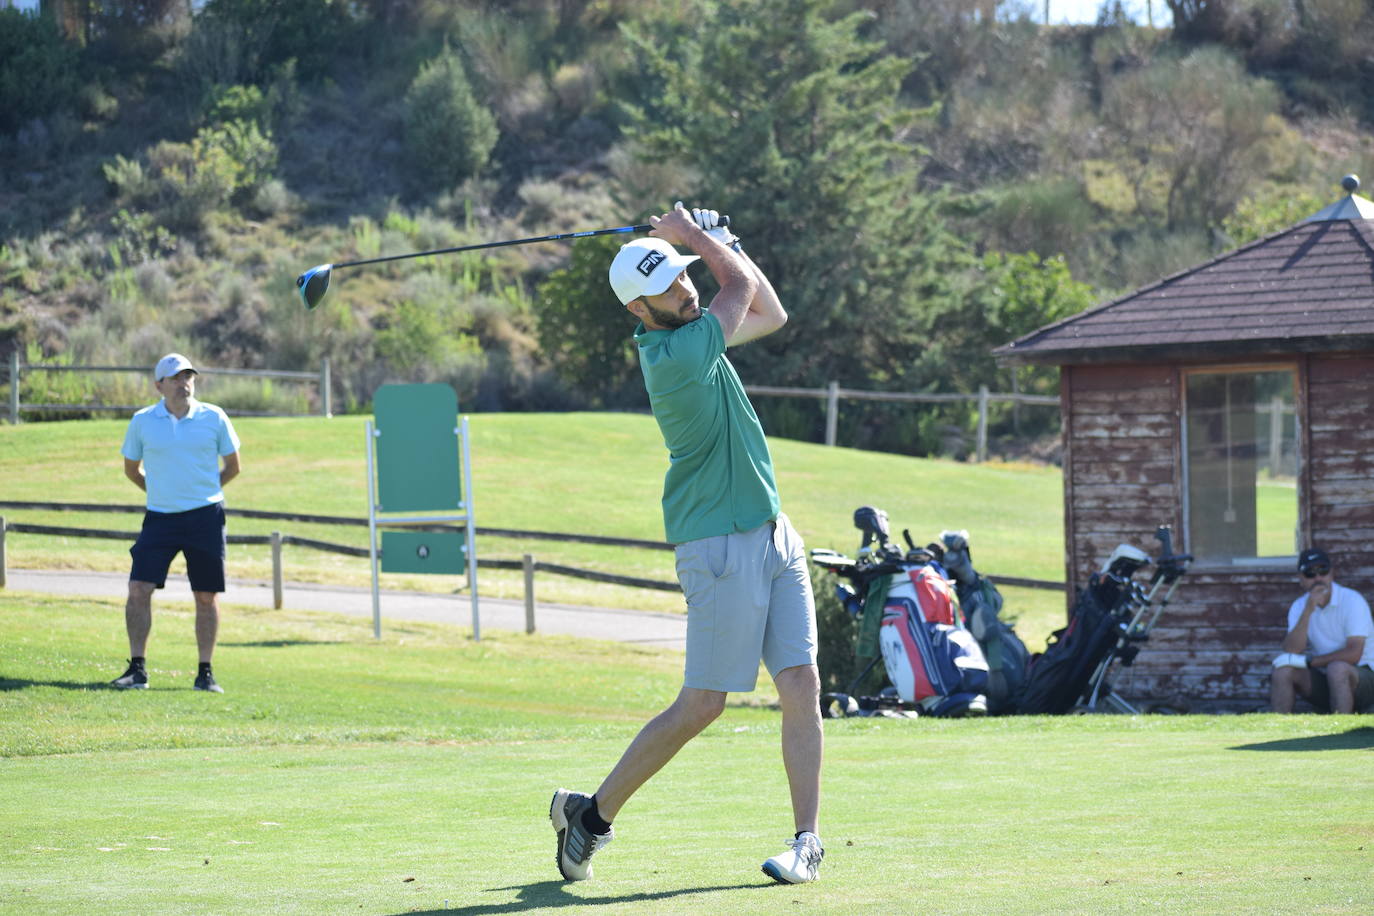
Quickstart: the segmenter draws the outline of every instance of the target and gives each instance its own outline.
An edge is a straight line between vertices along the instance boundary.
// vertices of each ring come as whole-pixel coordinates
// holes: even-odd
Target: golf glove
[[[727,226],[721,224],[721,220],[718,211],[712,209],[692,208],[690,212],[693,219],[701,229],[718,242],[736,251],[740,251],[738,236],[733,235]],[[683,206],[680,201],[677,206]]]
[[[738,250],[738,237],[732,234],[727,226],[721,225],[718,211],[711,209],[697,209],[692,210],[693,217],[700,227],[711,237],[725,246]]]

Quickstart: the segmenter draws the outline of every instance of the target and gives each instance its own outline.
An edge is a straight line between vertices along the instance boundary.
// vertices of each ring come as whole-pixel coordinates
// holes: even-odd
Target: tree
[[[478,174],[484,169],[499,135],[494,116],[475,98],[460,58],[446,47],[439,55],[425,63],[407,91],[404,100],[404,125],[406,141],[414,158],[427,177],[442,187],[450,187]]]
[[[615,407],[644,404],[645,397],[639,381],[631,334],[635,319],[618,303],[607,279],[608,266],[624,240],[617,236],[583,238],[574,243],[568,267],[554,271],[538,289],[538,331],[542,354],[557,368],[559,375],[588,406]]]
[[[14,131],[31,119],[48,115],[73,105],[78,87],[79,51],[64,40],[54,22],[46,17],[35,17],[13,9],[0,9],[0,135]]]
[[[1279,131],[1277,92],[1270,82],[1248,76],[1234,55],[1220,48],[1208,47],[1195,50],[1180,59],[1161,58],[1106,85],[1103,109],[1104,119],[1129,157],[1138,201],[1149,184],[1163,182],[1163,208],[1170,228],[1212,227],[1232,211],[1242,192],[1266,168],[1267,151],[1265,142]]]
[[[631,112],[629,134],[643,158],[681,163],[682,188],[660,190],[734,214],[744,244],[776,284],[792,319],[784,330],[742,350],[734,359],[772,384],[820,384],[830,379],[910,387],[913,350],[920,346],[921,314],[931,299],[951,295],[973,264],[966,247],[948,232],[933,198],[920,192],[916,180],[921,151],[903,140],[915,117],[898,99],[909,65],[862,36],[872,17],[863,13],[834,17],[833,4],[814,0],[753,0],[725,4],[696,0],[681,25],[649,23],[625,30],[648,78]]]

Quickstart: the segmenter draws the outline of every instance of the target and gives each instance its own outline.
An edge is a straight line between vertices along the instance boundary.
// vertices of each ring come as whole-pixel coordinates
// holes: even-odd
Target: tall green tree
[[[478,174],[487,166],[491,152],[499,137],[495,117],[475,96],[459,55],[447,48],[423,65],[404,96],[404,126],[406,142],[412,156],[429,180],[441,187],[449,187]]]
[[[18,9],[0,9],[0,136],[14,131],[30,119],[45,116],[74,105],[79,82],[77,75],[80,59],[78,48],[64,40],[52,18],[31,16]]]
[[[732,214],[745,245],[777,286],[792,319],[785,329],[732,357],[772,384],[820,384],[829,379],[897,387],[911,385],[912,352],[921,344],[921,314],[929,299],[955,295],[959,274],[973,266],[968,250],[946,230],[935,201],[916,186],[922,151],[904,140],[918,114],[899,102],[900,88],[911,64],[888,53],[866,34],[874,20],[866,13],[839,14],[837,4],[820,0],[696,1],[684,27],[657,30],[654,21],[625,29],[649,82],[631,113],[630,135],[644,158],[681,162],[685,197]]]

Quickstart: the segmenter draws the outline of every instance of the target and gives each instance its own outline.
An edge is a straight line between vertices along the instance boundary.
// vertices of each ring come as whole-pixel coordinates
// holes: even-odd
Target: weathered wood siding
[[[1183,549],[1180,367],[1175,365],[1112,365],[1063,367],[1066,573],[1075,592],[1118,543],[1126,542],[1157,555],[1159,546],[1153,535],[1159,524],[1173,525],[1178,549]],[[1116,688],[1129,698],[1162,700],[1180,697],[1201,704],[1261,705],[1267,698],[1270,663],[1284,632],[1286,607],[1300,592],[1294,572],[1288,569],[1231,571],[1211,568],[1188,573],[1133,666],[1120,672]],[[1374,599],[1374,354],[1312,356],[1301,360],[1299,406],[1303,435],[1303,476],[1299,482],[1300,518],[1306,521],[1308,540],[1332,552],[1339,580]]]
[[[1309,374],[1308,484],[1310,491],[1312,540],[1332,554],[1338,580],[1363,592],[1368,600],[1374,600],[1374,353],[1341,357],[1333,355],[1311,359]]]

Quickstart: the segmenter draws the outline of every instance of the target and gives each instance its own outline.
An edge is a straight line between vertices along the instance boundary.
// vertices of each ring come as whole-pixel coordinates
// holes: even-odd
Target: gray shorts
[[[783,513],[775,520],[750,531],[689,541],[676,547],[676,571],[688,605],[685,676],[686,687],[727,692],[743,692],[755,689],[760,658],[772,677],[785,668],[816,663],[817,623],[803,541]]]

